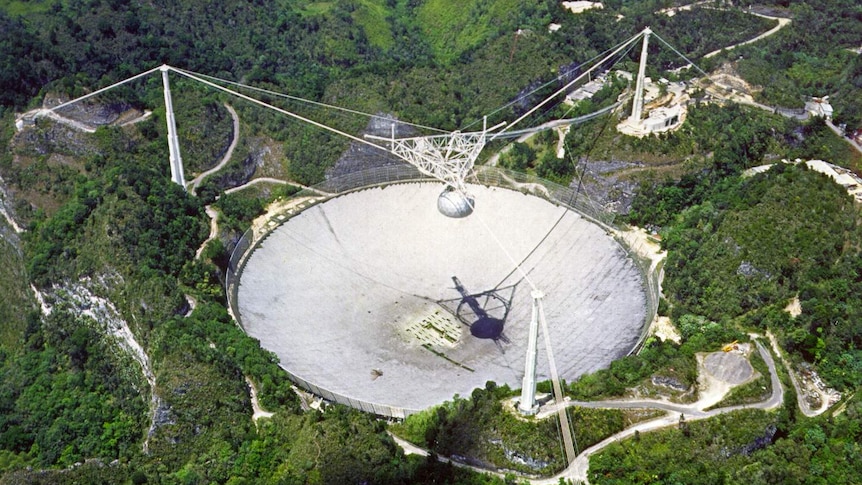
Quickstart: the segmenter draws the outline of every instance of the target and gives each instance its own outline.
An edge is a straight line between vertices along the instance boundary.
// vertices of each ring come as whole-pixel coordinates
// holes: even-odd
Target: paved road
[[[750,40],[716,50],[705,55],[704,58],[710,58],[724,51],[732,50],[737,47],[755,42],[774,34],[787,25],[791,23],[791,19],[780,17],[773,17],[752,12],[748,12],[752,15],[769,19],[776,20],[779,22],[777,26]]]
[[[49,109],[35,110],[38,116],[45,116],[65,125],[70,126],[80,131],[90,133],[94,133],[96,129],[79,121],[67,118]]]
[[[778,355],[784,366],[788,371],[791,382],[795,389],[797,398],[797,403],[798,407],[803,414],[808,417],[818,416],[828,410],[831,405],[835,402],[830,400],[830,395],[816,388],[812,389],[820,393],[821,401],[821,407],[813,409],[805,398],[806,390],[800,385],[796,374],[791,371],[791,364],[784,358],[779,347],[777,339],[771,332],[766,332],[775,354]]]
[[[637,424],[618,433],[582,451],[574,461],[563,472],[548,478],[530,480],[531,483],[538,485],[553,485],[559,483],[560,478],[577,482],[588,483],[587,473],[589,466],[589,457],[611,444],[632,436],[637,432],[651,431],[678,424],[680,416],[684,414],[687,421],[700,420],[743,409],[757,409],[768,410],[780,407],[783,403],[784,390],[778,376],[772,355],[758,340],[754,340],[760,355],[766,363],[770,373],[772,393],[767,400],[757,403],[732,406],[704,411],[698,402],[690,404],[678,404],[665,401],[648,399],[595,401],[566,401],[565,407],[575,406],[590,408],[617,409],[659,409],[669,412],[666,416]],[[393,436],[398,444],[404,447],[406,451],[427,456],[428,451],[417,447]],[[557,406],[552,405],[542,408],[536,418],[540,419],[549,417],[557,413]],[[455,465],[462,466],[457,462],[451,461]],[[450,461],[442,457],[441,461]]]
[[[831,120],[827,120],[826,123],[829,128],[837,135],[848,143],[856,150],[862,154],[862,147],[852,139],[846,137],[842,131],[831,122]]]
[[[250,186],[260,183],[272,183],[282,185],[291,185],[317,193],[326,196],[331,194],[295,182],[279,179],[267,177],[262,177],[253,179],[242,185],[225,190],[225,194],[233,193],[244,189]]]
[[[421,456],[428,456],[430,452],[413,444],[406,440],[402,439],[395,435],[390,432],[387,432],[393,439],[404,451],[406,455],[415,454]]]
[[[770,373],[772,386],[772,394],[768,399],[759,403],[732,406],[705,411],[696,403],[686,405],[654,400],[600,401],[593,402],[571,401],[565,405],[595,408],[644,408],[665,410],[669,412],[667,416],[654,420],[644,422],[618,433],[583,451],[569,467],[561,473],[547,479],[533,480],[532,483],[539,485],[556,484],[561,477],[566,479],[588,483],[587,473],[589,465],[589,456],[601,450],[611,444],[631,436],[636,432],[650,431],[678,424],[680,415],[684,414],[688,421],[710,418],[718,415],[743,409],[760,409],[767,410],[776,408],[782,405],[784,391],[777,374],[772,356],[759,340],[755,340],[756,345],[761,356],[767,364]]]
[[[146,110],[144,113],[134,119],[123,122],[118,125],[123,127],[133,125],[144,121],[150,118],[152,114],[152,111]]]
[[[662,400],[649,399],[591,401],[569,401],[565,402],[565,407],[575,407],[615,409],[648,408],[665,410],[671,412],[677,412],[696,417],[705,418],[714,416],[722,413],[745,408],[768,409],[773,409],[781,405],[783,396],[783,389],[775,369],[775,363],[770,352],[757,339],[756,343],[759,353],[766,363],[770,371],[773,391],[771,396],[763,402],[738,406],[734,406],[706,411],[702,409],[703,405],[698,402],[687,404],[674,403]],[[539,419],[550,416],[556,413],[558,408],[554,405],[550,405],[542,409],[537,416]]]
[[[226,103],[223,105],[228,109],[233,121],[233,125],[232,140],[227,150],[219,163],[214,167],[200,174],[189,183],[189,190],[193,193],[195,192],[200,184],[205,178],[222,169],[230,160],[234,150],[237,145],[239,137],[239,118],[233,107]]]

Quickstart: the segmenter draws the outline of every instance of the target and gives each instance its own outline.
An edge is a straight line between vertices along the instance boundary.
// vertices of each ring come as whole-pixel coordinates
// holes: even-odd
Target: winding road
[[[589,457],[611,444],[632,436],[637,432],[644,432],[656,430],[670,426],[678,425],[681,415],[685,415],[685,419],[690,422],[744,409],[754,409],[769,410],[779,408],[783,403],[784,389],[778,376],[772,354],[761,344],[760,340],[755,340],[758,351],[769,369],[772,388],[772,392],[769,398],[761,402],[742,405],[729,406],[716,409],[704,410],[710,403],[697,402],[690,404],[679,404],[660,400],[646,399],[592,401],[566,401],[564,407],[581,407],[599,409],[655,409],[667,411],[668,415],[652,420],[643,422],[628,428],[582,451],[572,463],[563,471],[551,477],[528,480],[535,485],[557,485],[561,479],[588,483],[587,473],[589,466]],[[407,454],[429,455],[429,451],[394,436],[394,440],[404,449]],[[558,405],[552,404],[543,407],[537,415],[537,419],[549,418],[558,412]],[[476,470],[476,468],[458,462],[446,457],[439,457],[440,461]],[[503,476],[499,473],[486,470],[477,471]]]
[[[329,195],[322,192],[312,187],[309,187],[295,182],[269,177],[262,177],[258,178],[255,178],[242,185],[241,185],[224,190],[224,194],[230,194],[244,189],[250,186],[262,183],[271,183],[281,185],[291,185],[325,195]]]
[[[728,51],[740,46],[749,44],[770,36],[774,34],[787,25],[791,24],[791,19],[782,17],[774,17],[752,12],[748,12],[752,15],[772,20],[776,20],[779,22],[777,26],[749,40],[716,50],[705,55],[704,58],[710,58],[724,51]]]
[[[561,478],[588,483],[587,473],[589,466],[589,457],[611,444],[633,435],[637,432],[651,431],[678,424],[680,416],[684,414],[687,421],[700,420],[743,409],[757,409],[768,410],[777,408],[782,405],[784,389],[779,379],[771,353],[759,341],[755,340],[760,355],[767,364],[771,377],[772,393],[768,399],[759,403],[731,406],[705,411],[698,402],[686,405],[654,400],[598,401],[593,402],[571,401],[565,405],[592,408],[616,409],[639,408],[667,410],[669,414],[661,418],[641,423],[613,435],[585,450],[561,473],[547,479],[531,480],[533,484],[542,485],[558,484]]]
[[[233,122],[232,140],[227,150],[219,163],[214,167],[200,174],[189,183],[189,189],[193,194],[205,178],[222,169],[231,159],[233,152],[237,145],[239,137],[239,118],[233,107],[226,103],[224,105],[231,115]]]
[[[833,132],[852,146],[858,152],[862,153],[862,146],[854,140],[844,135],[843,130],[841,130],[835,126],[830,119],[826,119],[826,124]]]

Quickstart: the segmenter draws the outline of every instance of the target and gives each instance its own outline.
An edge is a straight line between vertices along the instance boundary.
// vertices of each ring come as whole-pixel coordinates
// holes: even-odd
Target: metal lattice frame
[[[496,129],[505,124],[501,123],[489,129],[484,125],[482,132],[453,132],[448,134],[406,138],[395,138],[394,125],[392,134],[389,138],[367,135],[366,138],[387,142],[392,153],[415,167],[423,174],[438,179],[463,194],[467,194],[465,179],[469,176],[480,153],[486,144],[488,132]]]
[[[462,193],[466,192],[465,179],[473,168],[475,161],[485,144],[485,133],[454,133],[450,135],[443,135],[401,139],[393,139],[390,146],[393,153],[416,167],[424,174],[439,179]]]

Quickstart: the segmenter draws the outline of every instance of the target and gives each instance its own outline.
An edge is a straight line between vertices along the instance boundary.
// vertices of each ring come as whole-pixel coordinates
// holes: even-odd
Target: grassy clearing
[[[453,61],[466,51],[478,46],[492,37],[510,12],[516,10],[520,2],[516,0],[498,0],[491,2],[476,0],[430,0],[419,7],[417,20],[432,47],[436,57],[445,62]]]
[[[323,15],[329,12],[333,6],[335,2],[314,2],[309,4],[302,10],[300,12],[302,15],[307,16]]]
[[[394,45],[394,40],[387,18],[391,13],[382,0],[360,0],[361,7],[354,11],[352,17],[363,29],[370,43],[374,46],[385,50],[390,48]]]
[[[29,14],[47,12],[52,2],[46,0],[26,1],[19,1],[0,0],[0,10],[11,16],[25,16]]]

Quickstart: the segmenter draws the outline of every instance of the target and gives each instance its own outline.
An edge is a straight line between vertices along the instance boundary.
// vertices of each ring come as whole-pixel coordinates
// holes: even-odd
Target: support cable
[[[511,270],[494,288],[495,290],[503,285],[508,278],[517,271],[520,270],[523,275],[524,271],[521,269],[522,265],[532,256],[558,226],[570,210],[566,208],[560,216],[537,244],[527,254],[520,263],[516,264],[516,267]]]
[[[369,113],[311,100],[262,88],[260,88],[203,74],[193,72],[176,68],[171,68],[177,71],[181,71],[184,73],[219,82],[259,92],[270,95],[308,104],[349,113],[386,121],[392,121],[391,119]],[[449,133],[448,131],[419,124],[398,120],[398,123],[442,133]]]
[[[539,300],[539,315],[547,353],[555,401],[557,408],[566,452],[567,464],[572,463],[576,457],[571,431],[568,420],[559,377],[553,355],[549,333],[543,306]]]
[[[675,53],[695,68],[695,69],[708,78],[710,76],[705,72],[698,66],[694,62],[690,60],[667,42],[657,34],[654,32],[651,33]]]
[[[553,79],[545,83],[523,95],[518,97],[511,101],[497,108],[485,117],[489,117],[513,105],[527,97],[555,83],[564,78],[570,75],[567,73],[561,73]],[[596,55],[592,58],[584,62],[582,65],[587,65],[591,63],[595,60],[609,52],[613,51],[623,45],[632,43],[632,38],[606,50]],[[482,120],[477,120],[461,128],[465,130],[481,121]],[[590,70],[600,65],[611,56],[609,55]]]
[[[88,94],[63,103],[52,108],[46,108],[46,110],[54,112],[59,109],[63,108],[93,96],[97,95],[113,88],[145,76],[162,69],[162,65],[121,81],[100,89]]]
[[[472,216],[477,218],[485,229],[491,236],[515,268],[515,269],[521,273],[522,277],[529,285],[532,291],[538,291],[537,287],[529,277],[528,273],[526,272],[507,249],[503,243],[481,216],[481,215],[475,212],[475,203],[468,197],[464,197],[473,212]]]
[[[635,43],[630,43],[628,48],[621,54],[620,58],[627,56],[629,52],[631,52],[632,48],[634,47]],[[561,118],[566,120],[566,116],[576,107],[577,103],[573,103],[571,107],[563,114]],[[598,115],[602,110],[607,108],[603,108],[598,110],[593,113],[588,114],[577,118],[582,118],[591,114],[595,114]],[[620,60],[616,60],[611,66],[615,65]],[[584,120],[587,121],[589,120]]]
[[[508,124],[502,129],[493,135],[489,141],[492,141],[518,123],[529,116],[549,102],[555,97],[569,89],[575,83],[579,81],[585,76],[589,74],[608,59],[614,56],[624,48],[641,37],[644,33],[639,33],[624,43],[601,61],[591,68],[565,85],[554,93],[521,116],[514,121]]]
[[[327,131],[343,136],[352,140],[375,148],[386,152],[390,152],[386,148],[340,130],[336,129],[294,113],[261,101],[254,98],[201,78],[191,73],[171,67],[167,67],[171,70],[206,85],[233,95],[259,105],[273,110]]]

